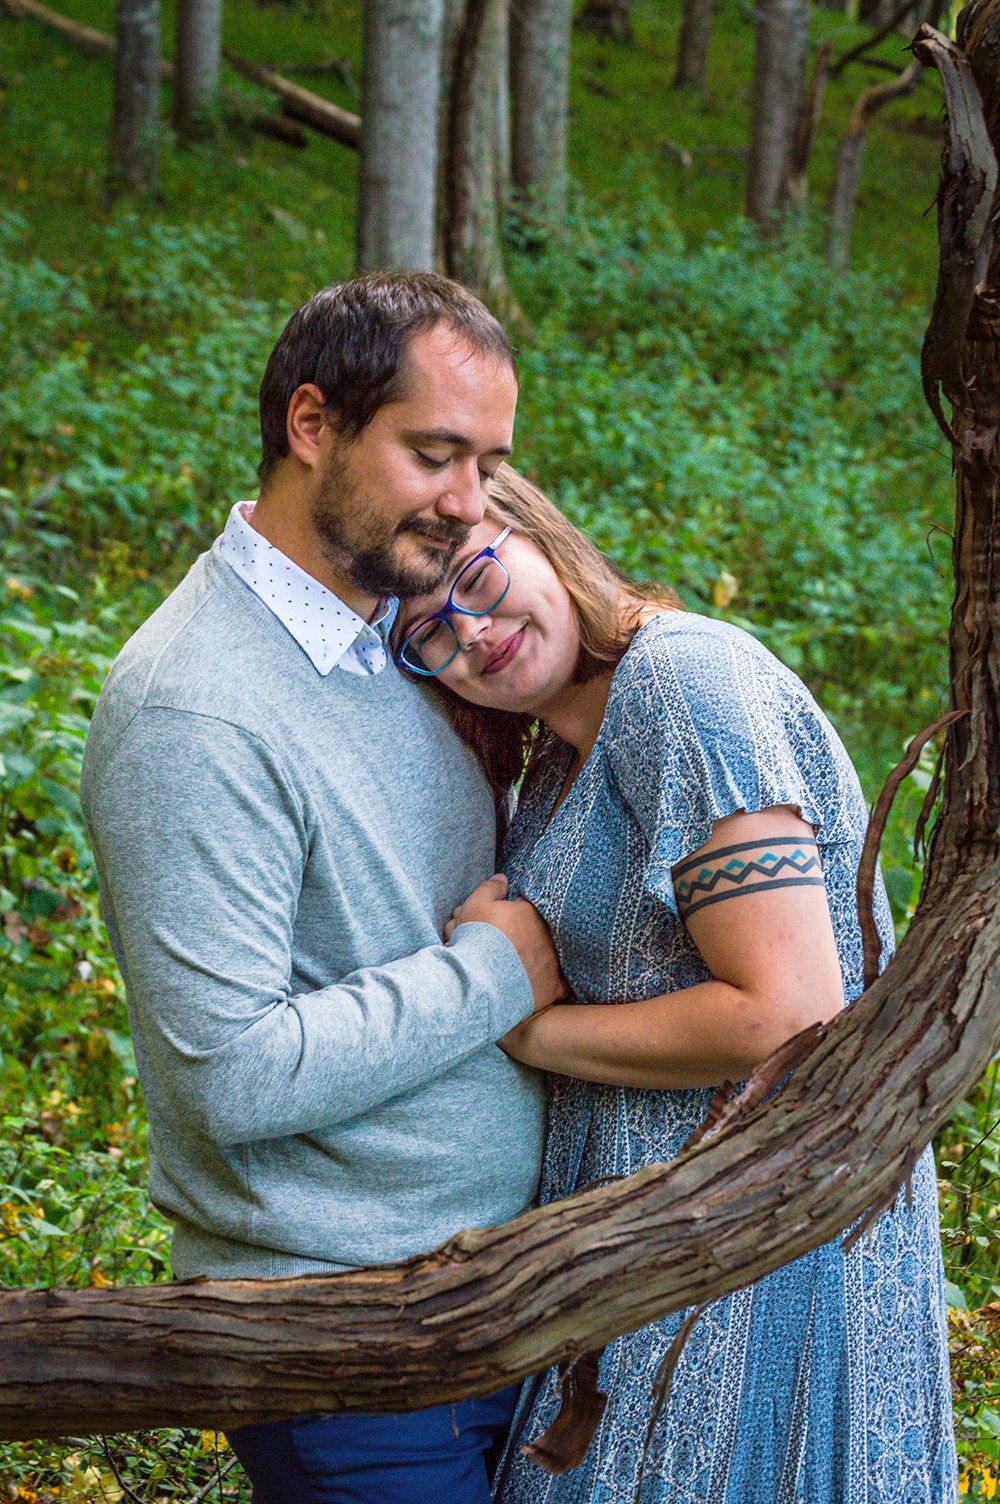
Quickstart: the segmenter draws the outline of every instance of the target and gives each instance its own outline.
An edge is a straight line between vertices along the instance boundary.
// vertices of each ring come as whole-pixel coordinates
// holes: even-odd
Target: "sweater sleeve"
[[[279,752],[239,728],[209,717],[168,710],[141,710],[84,788],[84,801],[98,868],[105,916],[126,985],[137,1042],[174,1112],[192,1131],[223,1146],[320,1130],[365,1113],[443,1073],[505,1032],[532,1011],[531,986],[513,944],[493,925],[465,924],[452,940],[349,973],[308,994],[293,992],[293,929],[312,837],[306,804]]]

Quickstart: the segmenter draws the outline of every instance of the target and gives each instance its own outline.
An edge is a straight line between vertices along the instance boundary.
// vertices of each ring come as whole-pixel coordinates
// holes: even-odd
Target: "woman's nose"
[[[451,619],[454,630],[460,646],[464,650],[471,648],[489,624],[490,620],[489,616],[471,616],[455,613]]]

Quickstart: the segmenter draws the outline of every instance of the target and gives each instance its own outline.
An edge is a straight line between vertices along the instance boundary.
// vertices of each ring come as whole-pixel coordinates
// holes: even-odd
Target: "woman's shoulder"
[[[838,735],[802,681],[750,633],[729,623],[691,613],[661,613],[640,628],[616,672],[604,730],[607,755],[617,783],[635,803],[643,785],[666,784],[707,821],[733,812],[789,803],[830,840],[864,820],[864,801],[852,766]]]
[[[686,611],[664,611],[652,617],[638,629],[614,676],[609,704],[625,714],[638,697],[668,716],[673,708],[728,725],[734,700],[743,700],[752,686],[754,699],[765,684],[781,685],[783,696],[812,705],[812,698],[804,684],[767,647],[742,628],[728,622]]]

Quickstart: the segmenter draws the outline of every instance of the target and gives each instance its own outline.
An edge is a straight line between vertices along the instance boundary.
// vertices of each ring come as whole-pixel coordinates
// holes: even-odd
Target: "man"
[[[540,1080],[495,1048],[498,1037],[562,991],[546,930],[523,901],[500,906],[500,924],[461,924],[445,946],[441,932],[452,910],[494,868],[495,811],[475,757],[455,738],[435,697],[398,673],[385,654],[395,596],[427,592],[439,582],[482,511],[485,485],[511,445],[517,386],[510,342],[482,305],[457,285],[426,274],[370,275],[320,292],[293,316],[272,352],[261,387],[262,485],[257,505],[236,505],[220,538],[123,650],[102,693],[88,742],[82,790],[110,936],[126,983],[136,1055],[150,1120],[151,1196],[174,1223],[173,1264],[177,1276],[280,1277],[396,1260],[435,1246],[459,1228],[497,1223],[521,1212],[534,1197],[545,1108]],[[403,1417],[335,1416],[231,1431],[261,1504],[310,1504],[311,1500],[475,1504],[488,1498],[483,1455],[511,1415],[513,1392]]]

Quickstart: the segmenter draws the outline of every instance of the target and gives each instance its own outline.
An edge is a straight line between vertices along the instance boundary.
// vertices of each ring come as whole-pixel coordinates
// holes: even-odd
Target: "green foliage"
[[[523,387],[518,440],[521,460],[614,560],[633,574],[672,582],[692,609],[725,612],[753,632],[806,679],[840,729],[873,790],[910,736],[943,708],[950,569],[930,553],[926,537],[949,523],[949,474],[919,392],[919,320],[899,308],[892,290],[864,275],[837,277],[817,254],[808,224],[775,245],[737,226],[686,250],[668,211],[639,182],[636,207],[626,214],[582,212],[563,239],[517,265],[517,293],[539,327],[522,359]]]

